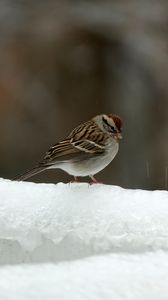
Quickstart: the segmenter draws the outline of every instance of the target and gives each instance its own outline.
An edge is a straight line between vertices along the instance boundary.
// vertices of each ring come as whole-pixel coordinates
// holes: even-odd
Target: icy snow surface
[[[163,253],[150,253],[145,255],[143,254],[139,255],[135,254],[128,255],[118,254],[111,254],[103,256],[97,256],[77,261],[60,263],[56,265],[50,264],[25,265],[9,266],[0,268],[0,299],[7,300],[95,300],[168,300],[168,255]]]
[[[168,299],[168,191],[160,191],[127,190],[116,186],[100,185],[90,185],[86,183],[68,184],[36,184],[28,182],[16,182],[0,179],[0,261],[1,265],[0,272],[0,300],[49,299],[95,300],[99,299],[112,300],[128,299],[157,300]],[[26,264],[17,264],[22,262]]]

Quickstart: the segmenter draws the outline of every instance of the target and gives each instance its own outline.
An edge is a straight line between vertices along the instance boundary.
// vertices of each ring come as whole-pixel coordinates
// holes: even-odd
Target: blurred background
[[[124,122],[123,139],[120,144],[120,151],[112,163],[103,171],[96,176],[98,180],[108,184],[120,185],[127,188],[162,189],[168,189],[168,1],[130,0],[75,1],[33,0],[0,0],[0,176],[11,179],[17,175],[32,167],[42,159],[49,146],[66,137],[73,128],[82,122],[86,121],[96,114],[113,112],[121,116]],[[49,170],[30,179],[35,182],[68,182],[71,178],[60,170]]]

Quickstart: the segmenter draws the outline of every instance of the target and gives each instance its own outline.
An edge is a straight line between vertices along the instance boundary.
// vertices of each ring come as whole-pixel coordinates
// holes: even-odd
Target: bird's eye
[[[111,126],[111,130],[114,134],[115,133],[117,132],[114,126]]]

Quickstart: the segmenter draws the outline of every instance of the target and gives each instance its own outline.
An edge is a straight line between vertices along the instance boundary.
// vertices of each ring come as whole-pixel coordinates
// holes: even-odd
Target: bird
[[[97,115],[86,122],[79,125],[64,139],[50,147],[41,161],[32,169],[14,179],[20,181],[26,180],[29,178],[43,171],[50,169],[61,169],[74,177],[74,182],[78,182],[80,177],[90,176],[92,183],[98,183],[95,177],[95,175],[106,167],[115,157],[119,149],[119,142],[122,137],[122,119],[117,115],[111,113],[109,114],[103,114]]]

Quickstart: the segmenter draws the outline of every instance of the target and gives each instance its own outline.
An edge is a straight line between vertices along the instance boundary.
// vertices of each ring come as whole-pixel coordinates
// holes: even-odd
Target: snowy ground
[[[0,179],[0,186],[0,300],[41,300],[46,299],[55,300],[84,300],[105,300],[125,300],[129,299],[156,300],[168,299],[168,191],[157,191],[127,190],[116,186],[79,184],[36,184],[28,182],[16,182]]]
[[[167,285],[168,279],[168,255],[163,253],[149,253],[147,254],[135,255],[111,254],[102,256],[98,256],[71,262],[66,262],[55,265],[51,264],[26,265],[8,266],[0,268],[0,299],[11,300],[35,300],[46,300],[50,299],[55,300],[103,300],[160,300],[168,300],[168,289]]]

